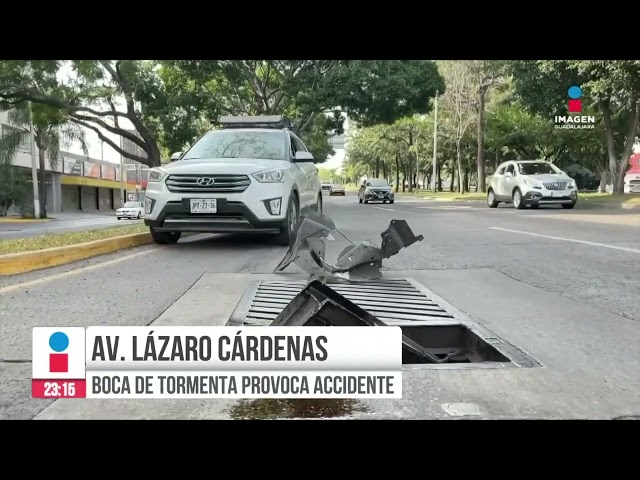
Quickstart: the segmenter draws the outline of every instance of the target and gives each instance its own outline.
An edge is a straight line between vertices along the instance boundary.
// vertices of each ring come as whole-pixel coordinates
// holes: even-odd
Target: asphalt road
[[[640,215],[625,211],[565,210],[554,208],[518,211],[506,206],[492,210],[481,204],[398,200],[394,205],[360,205],[353,195],[325,199],[325,213],[332,217],[340,231],[354,243],[368,238],[380,241],[379,233],[395,218],[406,219],[414,232],[426,238],[383,263],[388,274],[396,273],[417,278],[437,294],[540,360],[545,367],[514,372],[437,372],[405,374],[403,400],[370,402],[358,415],[364,418],[448,418],[477,407],[486,418],[608,418],[624,415],[640,415],[640,349],[640,296]],[[206,325],[206,304],[223,300],[236,304],[238,299],[217,285],[257,273],[270,274],[287,250],[262,238],[231,235],[199,235],[185,239],[175,246],[148,246],[45,271],[0,279],[0,418],[229,418],[231,402],[169,401],[144,409],[136,402],[58,401],[30,399],[31,328],[35,326],[147,325],[170,312],[174,322],[189,324],[194,315]],[[337,235],[327,254],[341,250],[345,242]],[[196,284],[183,301],[169,308]]]
[[[48,234],[53,234],[87,230],[99,229],[123,225],[127,225],[133,222],[142,223],[142,220],[117,220],[114,213],[106,214],[76,213],[78,214],[55,214],[55,217],[45,221],[23,222],[0,222],[0,239],[9,239],[24,238]]]

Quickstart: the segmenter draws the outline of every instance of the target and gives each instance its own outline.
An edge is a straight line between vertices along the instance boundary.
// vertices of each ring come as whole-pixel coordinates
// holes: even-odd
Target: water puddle
[[[356,400],[348,399],[258,399],[254,400],[241,400],[226,411],[232,419],[256,420],[261,419],[298,419],[347,417],[357,413],[366,413],[370,410],[366,405]]]

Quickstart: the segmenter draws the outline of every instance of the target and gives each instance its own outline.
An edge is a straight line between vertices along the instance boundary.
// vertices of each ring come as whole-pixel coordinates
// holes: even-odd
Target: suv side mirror
[[[295,159],[293,160],[297,163],[298,162],[314,162],[314,158],[312,154],[308,152],[302,151],[297,151],[295,155]]]
[[[505,172],[504,175],[506,177],[511,177],[513,176],[511,172]]]
[[[172,162],[176,161],[181,157],[183,152],[176,152],[172,154],[170,158],[170,162]]]

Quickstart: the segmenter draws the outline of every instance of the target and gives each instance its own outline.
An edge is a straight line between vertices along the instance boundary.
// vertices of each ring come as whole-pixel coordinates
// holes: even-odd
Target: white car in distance
[[[120,208],[116,209],[116,216],[117,220],[123,219],[141,219],[144,215],[144,202],[130,201],[132,202],[127,202]]]
[[[527,160],[525,161],[508,161],[501,164],[493,176],[489,177],[489,183],[487,191],[487,202],[490,208],[496,208],[499,203],[512,203],[515,209],[523,209],[527,206],[537,208],[541,205],[560,205],[565,209],[571,209],[577,204],[578,196],[576,181],[550,162],[541,160]]]

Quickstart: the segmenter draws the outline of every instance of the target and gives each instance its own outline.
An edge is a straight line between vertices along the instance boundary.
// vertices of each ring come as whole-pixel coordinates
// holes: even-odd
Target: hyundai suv
[[[252,117],[225,117],[220,118],[221,129],[206,133],[186,153],[172,154],[172,163],[150,170],[145,202],[145,221],[155,242],[161,244],[172,244],[177,242],[183,232],[224,233],[270,233],[276,235],[279,245],[289,245],[293,237],[294,228],[301,214],[310,209],[322,212],[322,193],[318,172],[313,156],[294,132],[287,118],[278,116]]]
[[[512,203],[515,209],[523,209],[527,206],[534,208],[544,205],[560,205],[566,209],[571,209],[576,205],[578,198],[576,182],[564,172],[548,161],[536,160],[528,160],[526,161],[508,161],[500,165],[493,176],[489,177],[490,181],[487,191],[487,202],[490,208],[496,208],[500,202]]]

